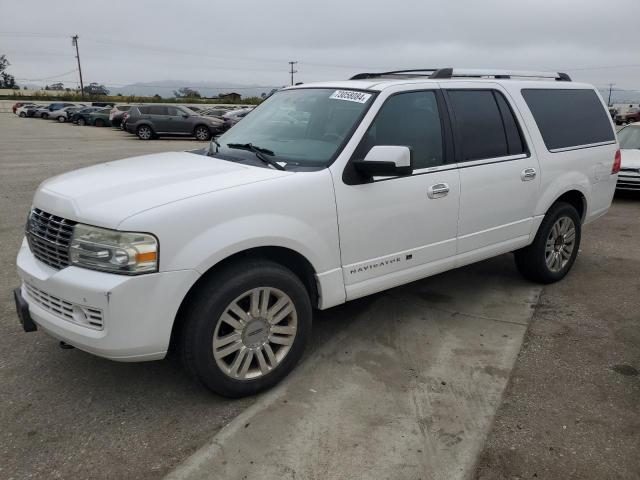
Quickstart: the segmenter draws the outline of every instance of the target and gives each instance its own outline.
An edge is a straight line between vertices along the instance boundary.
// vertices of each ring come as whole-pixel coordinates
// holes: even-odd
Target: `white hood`
[[[34,206],[43,210],[68,219],[103,227],[114,228],[125,218],[145,210],[194,196],[252,183],[283,177],[293,173],[234,163],[202,155],[184,152],[166,152],[105,163],[81,169],[48,179],[39,186],[34,198]]]
[[[640,169],[640,149],[621,149],[621,168],[636,168]]]

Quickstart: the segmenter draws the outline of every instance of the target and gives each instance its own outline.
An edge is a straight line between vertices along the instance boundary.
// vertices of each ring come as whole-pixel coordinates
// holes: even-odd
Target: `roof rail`
[[[417,69],[401,70],[377,73],[361,73],[351,77],[352,80],[398,76],[417,77],[425,76],[431,79],[472,78],[481,78],[491,77],[497,79],[510,79],[514,77],[521,78],[532,78],[553,79],[557,81],[572,81],[567,73],[559,72],[526,71],[510,70],[466,69],[455,69],[450,68],[430,69]]]

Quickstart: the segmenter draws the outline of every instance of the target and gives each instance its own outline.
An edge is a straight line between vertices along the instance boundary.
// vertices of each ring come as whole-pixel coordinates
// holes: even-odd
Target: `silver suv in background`
[[[198,140],[207,141],[224,130],[225,126],[224,121],[218,118],[199,115],[186,107],[167,105],[145,105],[131,107],[126,123],[125,128],[129,133],[136,134],[141,140],[148,140],[162,136],[193,136]]]

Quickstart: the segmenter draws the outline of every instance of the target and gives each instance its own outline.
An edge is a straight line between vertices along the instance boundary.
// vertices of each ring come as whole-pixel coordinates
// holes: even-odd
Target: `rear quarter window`
[[[522,94],[534,118],[542,136],[547,149],[551,151],[560,149],[581,147],[593,144],[615,141],[615,135],[607,113],[595,91],[588,89],[523,89]]]

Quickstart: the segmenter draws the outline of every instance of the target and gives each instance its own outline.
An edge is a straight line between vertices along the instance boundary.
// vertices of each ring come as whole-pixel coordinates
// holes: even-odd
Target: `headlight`
[[[85,225],[77,224],[74,229],[69,251],[71,264],[86,268],[108,272],[132,275],[158,271],[158,241],[153,235],[145,233],[123,232]]]

